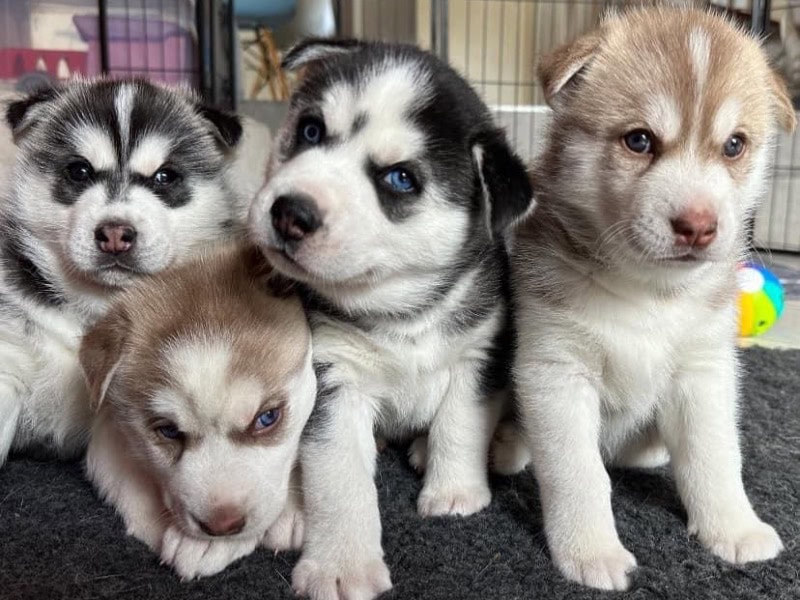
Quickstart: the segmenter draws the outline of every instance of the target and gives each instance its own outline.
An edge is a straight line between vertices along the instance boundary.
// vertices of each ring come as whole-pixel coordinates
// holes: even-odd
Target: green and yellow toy
[[[737,279],[740,292],[739,299],[739,335],[745,337],[760,335],[772,327],[781,315],[784,305],[784,290],[778,278],[764,267],[748,262],[740,264],[737,271]]]

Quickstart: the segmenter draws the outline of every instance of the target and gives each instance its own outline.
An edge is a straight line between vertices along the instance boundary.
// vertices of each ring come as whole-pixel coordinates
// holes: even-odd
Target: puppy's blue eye
[[[417,190],[417,184],[412,174],[407,169],[398,167],[390,170],[382,176],[382,181],[392,190],[399,193],[410,193]]]
[[[631,151],[637,154],[645,154],[652,153],[653,149],[653,137],[651,133],[644,129],[637,129],[626,133],[623,137],[623,141],[626,147]]]
[[[271,409],[262,413],[257,416],[253,424],[253,430],[256,432],[263,432],[273,427],[278,421],[281,415],[281,411],[279,407],[274,409]]]
[[[173,424],[170,424],[157,427],[157,430],[159,434],[168,439],[180,439],[184,434]]]
[[[301,119],[298,125],[299,134],[303,141],[311,145],[317,145],[322,142],[325,135],[325,124],[320,120],[313,117]]]

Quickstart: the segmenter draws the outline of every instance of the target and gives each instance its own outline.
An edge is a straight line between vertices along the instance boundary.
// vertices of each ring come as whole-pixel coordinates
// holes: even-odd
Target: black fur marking
[[[421,199],[422,183],[418,174],[422,168],[409,165],[408,170],[413,173],[420,185],[420,189],[412,192],[402,193],[394,191],[385,185],[382,180],[388,168],[403,165],[378,165],[369,160],[365,168],[372,180],[382,210],[388,219],[394,223],[402,222],[416,213],[415,204]]]
[[[365,46],[364,42],[352,39],[307,38],[291,48],[283,59],[281,66],[284,70],[294,70],[308,63],[327,59],[333,56],[357,50]]]
[[[65,299],[60,291],[45,276],[34,262],[27,255],[21,241],[18,226],[12,223],[5,223],[2,228],[4,240],[2,254],[3,265],[9,284],[16,288],[25,295],[33,297],[37,301],[45,305],[56,307],[64,303]]]
[[[58,94],[58,89],[54,88],[45,88],[38,91],[21,100],[16,101],[9,104],[6,111],[5,118],[13,133],[15,139],[24,127],[24,121],[29,109],[39,103],[51,100]]]
[[[533,199],[533,190],[525,167],[520,159],[510,148],[501,130],[490,130],[479,134],[473,139],[472,146],[479,145],[482,150],[481,176],[486,187],[487,203],[490,207],[490,221],[493,234],[501,233],[509,225],[527,211]]]
[[[146,188],[154,194],[169,208],[178,208],[187,204],[191,199],[191,194],[183,177],[166,186],[160,186],[155,183],[152,177],[146,177],[140,174],[132,173],[130,179],[132,185],[137,185]]]
[[[317,392],[315,405],[305,426],[302,435],[303,442],[323,441],[329,438],[332,405],[340,388],[338,384],[332,384],[326,380],[333,366],[331,363],[315,363],[314,368],[317,381]]]
[[[233,114],[214,108],[204,105],[197,105],[197,112],[204,118],[212,124],[216,131],[219,139],[227,148],[231,148],[238,144],[242,136],[243,130],[239,117]]]
[[[368,121],[368,115],[364,112],[359,112],[354,119],[351,128],[350,135],[351,137],[357,135],[360,131],[364,129]]]

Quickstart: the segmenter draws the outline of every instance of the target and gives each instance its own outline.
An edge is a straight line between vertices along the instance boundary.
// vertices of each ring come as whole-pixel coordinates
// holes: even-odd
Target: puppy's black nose
[[[302,194],[280,195],[275,201],[270,212],[274,228],[284,240],[298,241],[312,234],[322,226],[322,217],[313,199]]]
[[[135,244],[137,233],[135,228],[126,223],[119,223],[111,222],[102,224],[95,229],[94,236],[97,245],[101,252],[113,254],[121,254],[129,252]]]

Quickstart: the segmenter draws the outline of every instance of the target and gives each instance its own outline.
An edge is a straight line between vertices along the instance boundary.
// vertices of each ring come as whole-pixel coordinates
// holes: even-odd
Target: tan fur
[[[296,548],[302,539],[302,519],[295,463],[300,437],[314,403],[316,386],[311,360],[310,331],[301,303],[282,280],[276,280],[263,255],[254,246],[230,244],[211,249],[192,262],[144,279],[118,297],[108,312],[84,337],[79,355],[97,413],[87,454],[87,474],[102,495],[119,510],[129,533],[145,543],[186,579],[213,574],[264,542],[275,549]],[[259,420],[268,411],[277,410],[277,418],[266,426]],[[227,515],[240,526],[225,526]]]
[[[296,297],[276,297],[270,287],[271,269],[259,251],[253,247],[227,246],[208,252],[197,262],[169,270],[145,281],[119,298],[114,307],[86,336],[81,348],[80,358],[92,391],[92,401],[98,407],[102,398],[97,397],[102,381],[121,353],[126,352],[130,357],[125,366],[125,373],[130,392],[118,400],[146,398],[155,387],[166,383],[167,373],[162,362],[164,347],[188,338],[222,335],[231,340],[235,358],[231,370],[231,376],[249,375],[261,379],[269,389],[274,381],[284,381],[288,375],[300,367],[310,337],[299,301]],[[295,344],[270,343],[270,340],[294,340]],[[117,357],[108,353],[113,348]]]
[[[513,369],[520,417],[539,487],[546,536],[553,561],[565,577],[599,589],[626,589],[637,560],[618,539],[606,465],[649,467],[670,461],[677,488],[686,507],[689,530],[712,552],[733,564],[773,558],[783,549],[778,533],[755,514],[743,487],[737,430],[736,265],[746,248],[745,226],[765,188],[777,125],[792,128],[795,120],[784,85],[771,70],[764,52],[751,36],[714,14],[685,8],[649,8],[608,16],[598,30],[544,58],[539,75],[553,113],[547,145],[532,176],[539,203],[530,218],[520,227],[512,248],[512,277],[518,345]],[[526,459],[507,430],[498,436],[493,455],[502,472]]]

